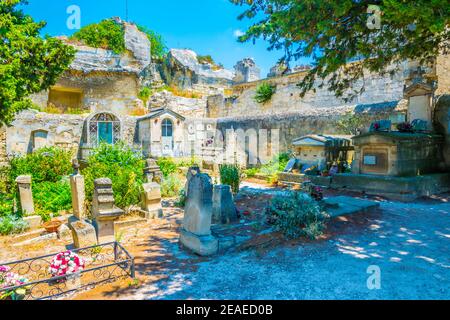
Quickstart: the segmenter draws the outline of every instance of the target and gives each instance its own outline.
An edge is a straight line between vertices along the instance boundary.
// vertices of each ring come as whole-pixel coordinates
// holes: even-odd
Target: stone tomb
[[[112,185],[112,181],[108,178],[102,178],[94,180],[94,193],[92,207],[92,211],[94,219],[94,224],[97,234],[98,243],[102,244],[115,241],[114,221],[124,214],[124,211],[114,206],[114,199]]]
[[[180,243],[200,256],[205,256],[212,255],[218,252],[219,242],[217,238],[213,236],[211,231],[212,213],[212,197],[213,189],[211,179],[207,174],[197,172],[190,169],[189,171],[193,174],[188,181],[188,191],[185,209],[183,224],[180,235]]]

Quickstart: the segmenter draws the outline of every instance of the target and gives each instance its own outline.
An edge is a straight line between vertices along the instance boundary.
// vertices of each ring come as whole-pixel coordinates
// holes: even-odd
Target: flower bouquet
[[[10,267],[6,266],[0,266],[0,289],[5,289],[24,285],[29,282],[28,279],[24,278],[13,272],[10,272]],[[20,288],[12,290],[7,290],[0,293],[0,300],[23,300],[29,289],[29,287],[25,286]]]
[[[58,254],[53,258],[49,270],[53,277],[56,277],[67,276],[57,282],[64,282],[69,281],[69,285],[73,282],[77,282],[73,285],[79,286],[80,277],[80,273],[85,267],[85,260],[76,254],[71,251],[66,251]]]

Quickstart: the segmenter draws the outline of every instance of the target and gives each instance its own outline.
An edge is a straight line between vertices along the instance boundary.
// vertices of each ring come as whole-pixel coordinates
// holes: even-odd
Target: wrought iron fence
[[[85,260],[85,268],[78,273],[70,275],[60,276],[53,276],[50,271],[50,266],[53,258],[57,253],[39,257],[6,263],[0,265],[8,267],[9,271],[27,279],[27,283],[14,287],[0,288],[0,297],[6,293],[10,292],[14,292],[21,288],[26,292],[21,298],[21,300],[48,300],[60,297],[69,293],[84,289],[88,289],[102,283],[112,282],[122,278],[130,277],[135,279],[135,270],[134,259],[124,247],[118,241],[105,244],[99,245],[73,250],[72,251]]]

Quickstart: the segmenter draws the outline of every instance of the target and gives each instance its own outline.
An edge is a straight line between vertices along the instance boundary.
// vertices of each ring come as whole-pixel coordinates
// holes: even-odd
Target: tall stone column
[[[24,215],[32,215],[35,213],[34,204],[32,193],[32,185],[31,187],[32,180],[31,176],[18,176],[15,181],[17,184],[20,201],[21,208]]]
[[[94,226],[96,230],[98,243],[101,244],[115,241],[115,236],[114,223],[120,216],[124,214],[124,211],[118,208],[114,204],[115,200],[113,195],[112,182],[109,178],[101,178],[94,181],[94,191],[92,207],[92,211],[94,218]]]
[[[73,215],[79,220],[83,220],[85,215],[85,192],[84,177],[79,174],[79,167],[78,160],[74,159],[73,162],[74,174],[70,178],[72,201]]]

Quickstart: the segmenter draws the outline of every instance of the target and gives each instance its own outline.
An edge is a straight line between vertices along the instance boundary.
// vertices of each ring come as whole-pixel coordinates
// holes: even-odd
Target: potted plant
[[[69,250],[68,251],[62,252],[56,255],[52,260],[49,270],[53,277],[67,276],[58,282],[65,282],[68,290],[74,290],[78,289],[81,285],[81,272],[85,267],[85,260],[76,254]]]
[[[29,282],[27,279],[13,272],[10,272],[10,267],[6,266],[0,266],[0,289],[6,289],[12,287],[22,286]],[[11,290],[7,290],[1,293],[0,294],[0,300],[24,300],[27,293],[30,288],[26,286]]]

